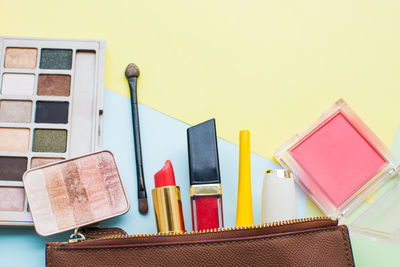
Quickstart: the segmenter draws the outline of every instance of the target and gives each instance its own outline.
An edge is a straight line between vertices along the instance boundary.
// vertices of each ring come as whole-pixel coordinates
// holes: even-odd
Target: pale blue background
[[[149,213],[144,216],[139,214],[137,204],[137,189],[131,119],[130,100],[109,90],[105,90],[104,99],[104,114],[103,147],[112,151],[115,155],[124,184],[131,206],[130,211],[125,215],[103,222],[100,226],[121,227],[131,234],[136,233],[152,233],[156,231],[151,191],[154,186],[153,176],[163,165],[167,159],[171,159],[175,172],[176,181],[181,189],[184,216],[186,230],[192,230],[191,221],[186,131],[188,125],[143,105],[139,107],[144,169],[149,205]],[[45,266],[45,242],[50,240],[61,241],[66,241],[70,233],[56,235],[49,238],[43,238],[37,235],[33,228],[16,228],[2,227],[0,231],[0,266]],[[218,143],[223,193],[223,206],[225,226],[235,226],[238,172],[238,146],[218,138]],[[279,165],[256,154],[251,154],[252,172],[252,185],[254,220],[256,224],[260,223],[261,211],[260,202],[262,180],[265,170],[280,167]],[[297,187],[298,217],[305,217],[306,195]]]

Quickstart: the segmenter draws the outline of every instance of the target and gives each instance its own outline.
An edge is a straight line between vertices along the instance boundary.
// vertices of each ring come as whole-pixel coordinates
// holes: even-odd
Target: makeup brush
[[[137,80],[140,73],[139,69],[134,63],[130,63],[127,67],[125,72],[125,76],[127,77],[130,89],[131,101],[131,105],[133,126],[133,130],[135,147],[136,163],[136,168],[138,188],[138,198],[139,212],[142,214],[146,214],[148,211],[148,206],[147,197],[144,178],[142,158],[141,143],[140,138],[139,115],[138,111],[137,90]]]

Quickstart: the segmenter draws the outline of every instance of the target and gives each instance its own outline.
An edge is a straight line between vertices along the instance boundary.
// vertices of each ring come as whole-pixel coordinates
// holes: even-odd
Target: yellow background
[[[314,0],[298,1],[239,1],[231,0],[109,1],[49,1],[8,1],[0,0],[0,35],[15,36],[102,39],[107,40],[107,57],[105,86],[128,97],[128,86],[124,76],[124,70],[128,63],[135,62],[141,70],[139,85],[139,101],[149,106],[190,124],[195,124],[213,117],[217,118],[218,136],[238,144],[238,133],[240,129],[250,129],[252,135],[251,150],[268,158],[280,144],[315,120],[319,115],[339,98],[344,98],[381,139],[389,146],[393,138],[400,114],[399,102],[400,98],[400,1],[345,0],[329,1]]]
[[[339,98],[344,98],[379,137],[389,146],[394,136],[400,118],[400,14],[400,1],[346,0],[327,1],[315,0],[294,1],[284,0],[275,1],[259,0],[183,0],[155,1],[151,0],[101,1],[72,0],[66,1],[43,0],[39,1],[11,1],[0,0],[0,34],[8,36],[63,38],[102,39],[107,40],[107,49],[105,87],[124,95],[129,96],[124,70],[128,63],[135,62],[141,70],[139,82],[139,102],[190,124],[195,124],[213,117],[217,120],[218,136],[237,144],[239,129],[249,129],[251,133],[251,150],[270,159],[274,150],[291,136],[306,127]],[[394,247],[380,246],[355,238],[357,261],[372,264],[395,257]],[[386,267],[396,262],[388,261]],[[313,212],[309,205],[309,215]]]

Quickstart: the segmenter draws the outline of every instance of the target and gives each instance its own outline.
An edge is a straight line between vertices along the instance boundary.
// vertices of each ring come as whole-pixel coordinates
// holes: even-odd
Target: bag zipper
[[[122,235],[115,234],[105,237],[98,238],[94,239],[87,239],[81,232],[80,233],[78,227],[70,237],[68,242],[62,242],[71,244],[74,243],[82,242],[86,240],[98,240],[117,239],[136,238],[145,237],[168,236],[193,235],[207,233],[215,233],[231,231],[246,230],[284,226],[291,224],[295,224],[302,223],[312,222],[324,220],[331,220],[330,217],[321,216],[319,217],[303,218],[297,219],[285,220],[276,222],[260,224],[255,225],[239,226],[223,228],[208,229],[206,230],[177,233],[172,232],[170,233],[158,233],[144,234],[126,235],[120,234]]]
[[[77,242],[86,240],[86,238],[80,231],[79,233],[79,228],[76,228],[74,231],[74,233],[70,235],[68,242],[69,243],[77,243]]]

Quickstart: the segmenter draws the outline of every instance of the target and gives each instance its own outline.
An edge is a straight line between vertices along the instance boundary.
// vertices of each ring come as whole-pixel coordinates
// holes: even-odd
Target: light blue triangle
[[[148,107],[144,105],[139,105],[139,112],[145,181],[149,203],[149,213],[144,216],[138,212],[137,195],[137,188],[131,118],[130,100],[106,89],[105,95],[104,132],[104,148],[113,151],[117,160],[131,206],[130,210],[127,214],[103,223],[103,225],[112,226],[118,225],[130,233],[156,233],[156,228],[151,191],[154,187],[154,175],[163,165],[166,160],[170,159],[174,167],[176,182],[181,191],[183,210],[186,230],[192,230],[191,220],[187,141],[186,130],[189,125]],[[235,226],[236,217],[238,174],[238,146],[219,138],[218,144],[223,196],[223,208],[225,227]],[[263,176],[267,169],[280,168],[279,164],[253,153],[251,158],[253,207],[254,221],[255,225],[261,223],[261,192]],[[306,195],[298,188],[297,193],[299,217],[304,217],[306,201]],[[216,119],[217,129],[219,121]]]

